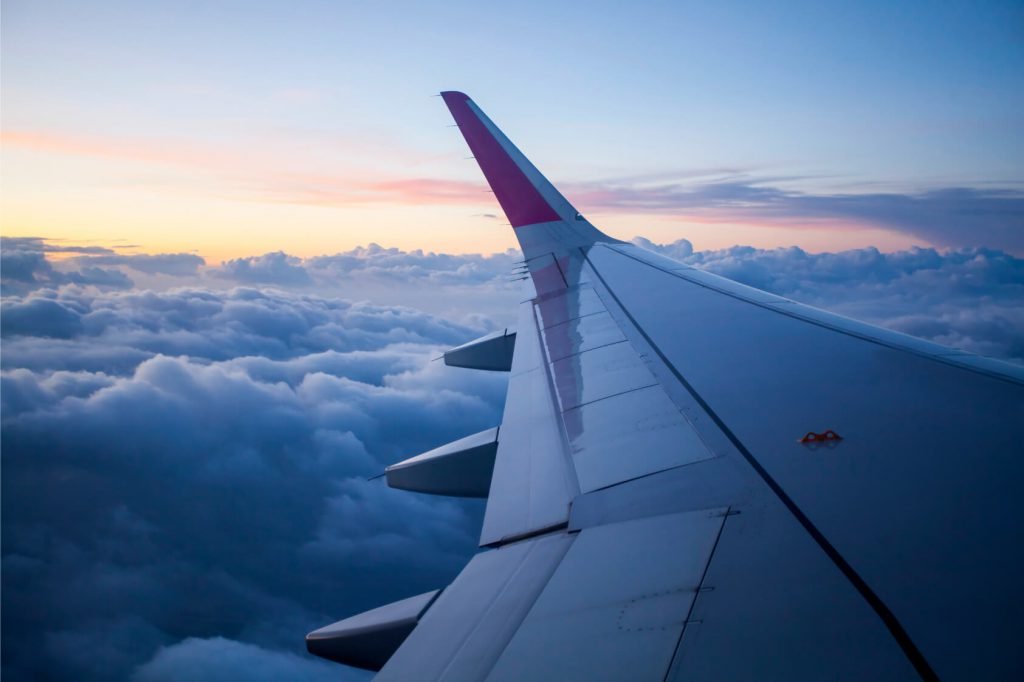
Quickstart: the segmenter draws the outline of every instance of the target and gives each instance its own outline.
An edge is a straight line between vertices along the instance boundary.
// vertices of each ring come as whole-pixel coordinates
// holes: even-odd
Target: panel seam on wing
[[[683,622],[683,626],[664,676],[662,682],[667,682],[673,670],[686,633],[691,624],[691,618],[705,583],[725,528],[733,507],[729,506],[725,508],[722,522],[719,528],[700,579],[695,591],[696,593],[691,603]]]
[[[665,367],[698,404],[700,408],[732,445],[734,449],[747,463],[798,522],[882,621],[896,642],[922,679],[929,680],[938,678],[931,666],[894,613],[830,541],[817,527],[739,438],[686,379],[625,307],[608,285],[592,260],[584,253],[584,257],[604,289],[613,300],[634,329],[658,356]],[[612,251],[667,274],[671,273],[617,250]]]

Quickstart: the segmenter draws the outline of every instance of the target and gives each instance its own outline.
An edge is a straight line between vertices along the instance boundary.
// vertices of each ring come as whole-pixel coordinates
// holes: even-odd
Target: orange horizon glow
[[[115,246],[126,238],[142,252],[193,252],[213,263],[275,251],[306,257],[344,251],[373,242],[402,249],[455,253],[495,253],[516,246],[514,236],[483,180],[402,176],[411,165],[420,168],[431,156],[391,148],[384,168],[366,172],[343,162],[347,155],[337,152],[338,161],[308,158],[301,150],[265,145],[257,149],[187,141],[70,134],[42,130],[10,129],[0,132],[4,161],[0,233],[13,237],[31,236]],[[895,231],[856,221],[815,218],[779,218],[730,209],[644,210],[616,208],[608,194],[589,186],[568,184],[593,222],[614,236],[625,239],[640,235],[661,243],[687,238],[700,250],[744,244],[761,248],[796,245],[809,251],[826,251],[871,246],[887,251],[928,244]],[[442,173],[458,152],[435,158]],[[361,159],[368,143],[363,140],[347,158]]]

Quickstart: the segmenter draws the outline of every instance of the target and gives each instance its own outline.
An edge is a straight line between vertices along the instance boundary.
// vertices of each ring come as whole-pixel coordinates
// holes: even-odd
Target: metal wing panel
[[[553,362],[599,347],[625,341],[625,337],[614,320],[606,311],[573,319],[542,330],[542,342],[549,361]]]
[[[595,291],[590,286],[584,285],[572,289],[561,291],[554,295],[548,295],[537,300],[537,311],[541,325],[544,329],[567,322],[570,320],[606,311],[604,305]]]
[[[562,414],[581,491],[588,492],[675,467],[691,464],[715,456],[691,425],[682,417],[678,409],[668,398],[660,386],[655,385],[615,395],[567,410]]]
[[[581,490],[585,492],[714,456],[657,382],[644,359],[639,357],[598,295],[585,283],[542,295],[521,304],[516,347],[481,542],[490,545],[564,524],[568,519],[570,502]],[[573,282],[585,277],[584,268],[566,267],[563,271]],[[580,260],[564,259],[569,265]]]
[[[720,530],[726,510],[718,509],[634,520],[582,530],[489,675],[487,680],[661,680],[667,671]]]
[[[538,341],[538,331],[532,300],[520,305],[518,338],[509,385],[489,497],[480,541],[481,545],[493,544],[563,524],[567,521],[570,502],[579,489],[563,440],[556,403]]]
[[[913,347],[909,348],[797,315],[780,314],[777,309],[691,281],[608,247],[595,246],[587,257],[636,327],[626,335],[644,335],[664,361],[659,379],[685,385],[719,426],[761,468],[768,485],[784,496],[855,580],[863,580],[864,593],[891,611],[890,617],[941,674],[969,678],[975,661],[990,661],[993,670],[1016,674],[1024,669],[1012,632],[1024,601],[1024,584],[1006,555],[1009,539],[1024,537],[1024,513],[1009,501],[1017,498],[1024,475],[1019,434],[1007,425],[1024,423],[1024,388],[1011,376],[974,371]],[[833,429],[844,438],[830,449],[797,443],[804,433]],[[948,624],[969,613],[978,625],[958,636],[958,648],[949,647]]]
[[[744,504],[742,512],[727,518],[675,658],[668,682],[695,682],[752,679],[791,680],[871,680],[875,682],[921,679],[872,609],[777,500]]]
[[[978,370],[988,374],[1024,383],[1024,368],[994,359],[974,355],[960,349],[949,347],[889,329],[879,327],[834,313],[816,308],[724,278],[629,244],[607,244],[602,247],[612,250],[703,287],[809,322],[821,325],[872,342],[909,351],[948,363]]]
[[[552,363],[551,367],[560,408],[564,411],[618,394],[656,385],[656,380],[628,342],[624,341],[603,346]]]
[[[434,603],[404,643],[375,678],[376,682],[407,682],[411,680],[447,680],[458,682],[483,679],[491,669],[576,537],[561,533],[512,544],[478,554]]]

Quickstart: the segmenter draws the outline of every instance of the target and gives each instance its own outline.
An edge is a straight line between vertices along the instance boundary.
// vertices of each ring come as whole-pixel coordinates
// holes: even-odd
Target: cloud
[[[66,244],[59,240],[50,240],[40,237],[0,237],[0,245],[5,249],[53,253],[72,253],[96,255],[107,255],[116,253],[112,248],[94,245],[87,246]]]
[[[499,308],[513,314],[518,294],[505,280],[516,255],[453,255],[370,247],[307,260],[281,255],[238,260],[248,263],[175,279],[188,284],[162,291],[104,288],[68,282],[5,293],[0,318],[3,346],[0,392],[4,455],[1,485],[4,679],[261,679],[364,679],[368,676],[315,660],[303,652],[303,634],[346,615],[447,584],[476,549],[483,504],[392,491],[373,477],[387,464],[499,423],[506,377],[451,368],[433,360],[441,350],[496,328]],[[999,251],[918,249],[888,254],[868,249],[816,255],[798,249],[694,251],[688,241],[658,246],[638,237],[637,242],[678,259],[796,299],[970,349],[1020,361],[1024,356],[1024,324],[1018,304],[1024,295],[1024,261]],[[406,305],[370,303],[377,290],[403,300],[442,298],[459,316],[445,317]],[[261,289],[243,278],[278,271],[283,265],[306,273]],[[41,258],[19,272],[40,278],[51,266],[44,251]]]
[[[372,243],[343,252],[303,259],[279,253],[232,260],[221,266],[205,269],[201,280],[205,285],[222,286],[239,283],[269,285],[318,292],[335,292],[349,299],[364,299],[405,306],[412,306],[451,319],[498,328],[514,323],[520,287],[512,275],[516,261],[522,257],[512,250],[493,254],[444,254],[419,250],[405,251]]]
[[[36,277],[37,273],[47,273],[53,270],[42,251],[32,251],[13,249],[5,243],[0,245],[0,272],[5,281],[21,283],[33,283],[37,281]]]
[[[827,229],[831,223],[843,229],[882,228],[900,232],[942,247],[987,246],[1024,254],[1024,191],[964,185],[929,186],[915,192],[816,193],[781,187],[807,178],[758,176],[733,169],[689,170],[669,176],[650,174],[583,182],[562,182],[568,196],[584,213],[666,213],[707,220],[793,226],[810,223],[816,229]],[[309,168],[308,154],[297,160],[279,152],[264,151],[263,158],[253,161],[252,149],[241,150],[170,140],[79,136],[36,130],[3,131],[5,145],[37,151],[182,167],[194,171],[223,175],[222,191],[252,200],[325,206],[400,205],[481,205],[486,188],[481,182],[415,177],[367,177],[349,173],[313,173],[303,170],[282,170],[288,160],[295,169]],[[345,142],[348,148],[359,142],[351,140]],[[374,157],[384,150],[374,147]]]
[[[0,311],[0,328],[4,336],[28,335],[42,337],[70,338],[82,330],[81,316],[75,311],[57,301],[41,297],[36,297],[21,301],[4,302]]]
[[[23,336],[4,336],[2,342],[3,353],[0,357],[0,365],[4,368],[23,368],[36,371],[77,370],[122,375],[131,372],[139,363],[155,354],[150,351],[141,350],[116,341],[84,344],[75,339],[61,339],[27,335]],[[0,324],[4,318],[0,312]]]
[[[196,275],[199,268],[205,264],[205,259],[195,254],[183,253],[163,253],[159,254],[114,254],[100,255],[70,259],[70,263],[85,265],[123,266],[142,273],[151,274],[161,274],[179,277],[192,276]]]
[[[655,185],[592,183],[578,186],[574,196],[578,204],[591,210],[672,213],[715,220],[766,222],[793,227],[810,221],[814,229],[827,229],[830,222],[839,222],[845,230],[857,224],[882,227],[907,234],[935,245],[949,247],[978,246],[996,247],[1018,253],[1024,252],[1024,191],[962,187],[945,187],[914,193],[813,194],[770,186],[770,179],[730,179],[703,183],[671,183]]]
[[[154,654],[155,647],[191,636],[242,639],[292,663],[301,651],[302,633],[348,613],[447,583],[474,548],[480,506],[400,493],[366,480],[388,463],[498,422],[502,378],[475,376],[468,386],[488,380],[500,384],[484,391],[440,387],[410,379],[426,366],[436,346],[387,350],[402,380],[379,374],[364,381],[330,373],[335,354],[259,365],[266,379],[256,379],[246,371],[247,359],[207,362],[158,355],[141,363],[130,376],[116,377],[88,372],[37,373],[22,369],[4,372],[4,594],[17,596],[5,602],[5,663],[14,677],[60,671],[79,679],[123,677]],[[180,658],[156,652],[151,670],[165,671]],[[85,654],[103,637],[103,659],[91,661]],[[29,643],[41,636],[49,643],[43,655]],[[123,627],[124,619],[140,619],[139,626]],[[192,678],[186,665],[176,676]]]
[[[473,328],[443,320],[411,308],[355,303],[340,299],[238,287],[223,292],[187,287],[164,292],[138,291],[100,293],[76,287],[63,287],[58,291],[44,290],[22,297],[7,297],[0,312],[3,336],[15,341],[24,337],[79,338],[90,346],[126,347],[151,354],[183,355],[215,361],[252,354],[277,359],[325,351],[375,350],[390,344],[454,344],[464,341]],[[39,363],[25,347],[17,347],[23,362]]]
[[[177,644],[160,649],[153,659],[137,670],[132,678],[134,682],[175,682],[186,679],[195,682],[219,682],[230,679],[247,680],[251,682],[278,682],[283,679],[298,682],[340,682],[366,679],[366,675],[350,671],[325,661],[298,656],[292,653],[268,650],[249,644],[218,637],[206,639],[189,638]]]
[[[410,279],[420,281],[425,285],[474,285],[504,283],[519,256],[512,251],[488,255],[476,254],[455,255],[426,252],[421,250],[405,251],[395,248],[388,248],[372,243],[365,247],[360,246],[345,252],[303,259],[280,252],[230,260],[218,267],[208,269],[207,274],[213,277],[244,283],[274,284],[283,286],[334,285],[370,279],[386,280],[392,283],[408,283]]]
[[[227,261],[219,268],[213,271],[215,275],[246,283],[265,283],[284,285],[307,285],[313,282],[307,271],[301,266],[301,259],[286,254],[282,252],[276,252],[253,257],[235,259]]]
[[[304,259],[280,252],[234,259],[209,267],[199,255],[175,253],[153,254],[102,253],[76,256],[55,262],[48,260],[52,243],[40,238],[12,238],[3,242],[2,289],[4,295],[53,297],[55,291],[69,284],[104,290],[121,289],[127,291],[139,286],[125,272],[132,272],[144,288],[160,290],[185,286],[220,289],[241,285],[269,286],[313,292],[415,307],[451,319],[497,328],[513,323],[520,285],[510,276],[520,255],[510,250],[502,253],[452,255],[418,250],[406,251],[372,244],[337,253]]]
[[[111,289],[125,289],[130,288],[134,285],[133,281],[120,271],[88,266],[78,270],[50,277],[57,283],[62,281],[80,285]]]
[[[18,294],[44,287],[56,287],[68,283],[84,286],[92,286],[103,289],[127,289],[133,286],[132,280],[119,270],[99,268],[86,261],[80,270],[57,271],[45,254],[68,249],[80,254],[82,249],[90,249],[94,247],[76,247],[52,248],[37,238],[0,238],[0,287],[4,294]]]
[[[314,662],[303,652],[303,633],[356,611],[446,584],[474,550],[482,505],[389,491],[380,481],[366,482],[387,464],[499,422],[504,377],[443,368],[430,360],[443,348],[486,332],[410,309],[256,289],[104,292],[69,286],[4,299],[4,371],[2,375],[4,466],[3,484],[4,678],[70,677],[77,679],[195,679],[200,669],[218,677],[217,650],[243,672],[264,665],[285,680],[346,672]]]
[[[206,261],[197,255],[181,253],[147,254],[121,254],[108,247],[71,245],[35,237],[12,238],[0,236],[0,286],[4,294],[22,294],[42,288],[54,288],[69,284],[102,289],[130,289],[136,284],[121,268],[125,268],[149,275],[165,275],[173,277],[195,277]],[[48,254],[78,254],[54,264],[48,259]]]

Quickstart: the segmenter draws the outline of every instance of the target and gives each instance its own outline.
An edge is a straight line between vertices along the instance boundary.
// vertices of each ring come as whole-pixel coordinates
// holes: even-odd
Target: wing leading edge
[[[841,318],[691,268],[606,236],[584,219],[464,93],[444,92],[443,97],[523,248],[532,287],[520,308],[506,405],[497,440],[481,544],[485,548],[431,604],[380,671],[379,680],[626,679],[636,680],[1020,678],[1024,671],[1015,625],[1024,615],[1024,583],[1017,578],[1024,513],[1013,504],[1024,476],[1017,437],[1006,425],[1024,423],[1024,373],[1010,366]],[[834,429],[843,439],[825,444],[797,442],[805,432]]]

